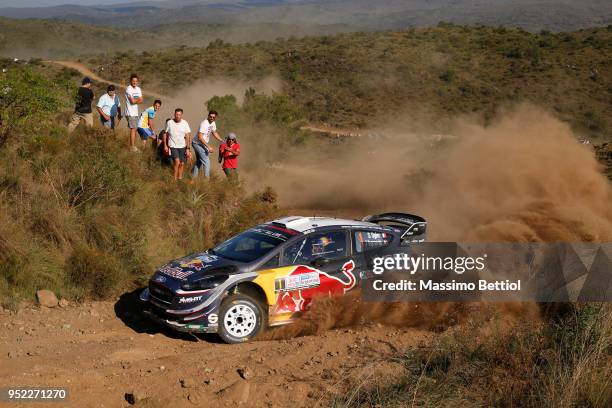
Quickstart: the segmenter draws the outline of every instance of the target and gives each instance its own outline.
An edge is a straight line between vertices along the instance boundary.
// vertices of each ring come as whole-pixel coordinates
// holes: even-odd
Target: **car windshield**
[[[299,232],[274,225],[262,225],[246,231],[236,236],[213,248],[211,252],[224,258],[236,261],[248,263],[256,260],[266,255],[272,250],[292,237],[298,234]]]

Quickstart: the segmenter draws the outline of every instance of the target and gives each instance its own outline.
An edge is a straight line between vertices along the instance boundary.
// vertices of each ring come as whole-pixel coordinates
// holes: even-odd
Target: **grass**
[[[131,71],[137,71],[150,87],[168,91],[190,86],[194,77],[203,78],[257,79],[272,75],[280,76],[284,84],[283,93],[298,110],[302,120],[345,128],[376,128],[390,118],[401,115],[417,119],[462,114],[478,115],[485,123],[501,107],[521,101],[528,101],[551,110],[580,133],[596,139],[608,140],[612,126],[612,111],[609,104],[612,76],[612,27],[587,29],[574,32],[556,33],[545,32],[534,33],[512,28],[442,24],[436,27],[389,32],[368,32],[240,44],[231,44],[220,41],[201,48],[183,47],[139,54],[122,54],[119,58],[109,55],[91,58],[88,62],[92,67],[105,66],[104,73],[117,81],[125,81]]]
[[[416,350],[408,350],[401,358],[405,365],[405,375],[393,382],[372,387],[366,384],[348,384],[349,394],[337,396],[332,405],[336,407],[404,407],[408,406],[489,407],[608,407],[612,402],[612,368],[609,363],[612,356],[612,308],[606,304],[582,304],[572,306],[568,312],[557,314],[548,320],[537,322],[520,319],[509,326],[507,317],[494,311],[475,317],[466,325],[458,326],[433,339],[431,344]]]
[[[70,73],[59,71],[53,76],[34,67],[12,64],[3,76],[0,89],[10,86],[11,90],[0,97],[0,115],[4,142],[0,159],[0,210],[3,214],[0,224],[0,296],[3,306],[16,307],[22,300],[33,300],[35,291],[43,288],[52,290],[60,296],[75,299],[97,298],[104,299],[145,281],[156,267],[170,259],[210,247],[247,227],[271,218],[277,213],[273,194],[268,191],[247,195],[241,187],[228,184],[220,174],[208,181],[201,180],[192,185],[172,182],[170,168],[161,166],[151,150],[139,155],[130,154],[125,146],[126,135],[115,135],[99,126],[92,129],[80,128],[69,136],[63,123],[72,105],[73,86]]]

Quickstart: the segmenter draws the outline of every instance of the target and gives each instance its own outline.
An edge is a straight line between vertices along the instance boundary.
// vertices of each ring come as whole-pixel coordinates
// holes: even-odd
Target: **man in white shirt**
[[[174,179],[179,180],[183,178],[184,164],[187,159],[191,158],[191,152],[189,148],[191,135],[190,137],[191,130],[188,123],[186,120],[182,120],[183,112],[182,108],[176,108],[174,115],[174,119],[167,122],[164,137],[164,151],[167,155],[168,150],[170,151],[174,166]]]
[[[119,98],[116,94],[114,85],[109,85],[107,88],[107,92],[100,97],[96,107],[99,114],[101,123],[106,127],[115,130],[115,117],[120,121],[122,117],[120,107],[121,107]]]
[[[210,136],[213,135],[219,142],[223,142],[223,139],[218,135],[215,121],[218,115],[217,111],[211,110],[208,114],[208,118],[201,122],[198,132],[197,137],[193,139],[192,145],[196,156],[196,163],[192,171],[192,177],[198,177],[200,170],[204,170],[205,177],[209,178],[210,174],[210,164],[209,155],[213,150],[210,144]]]
[[[136,139],[139,117],[139,113],[138,104],[142,104],[143,100],[142,92],[139,86],[139,78],[137,74],[132,74],[130,77],[130,84],[126,89],[125,93],[126,103],[125,115],[130,131],[130,147],[133,152],[140,152],[136,146]]]

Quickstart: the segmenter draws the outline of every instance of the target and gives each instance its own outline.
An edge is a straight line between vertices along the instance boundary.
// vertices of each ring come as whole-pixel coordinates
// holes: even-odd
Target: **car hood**
[[[170,262],[159,269],[157,273],[188,282],[192,282],[202,278],[204,276],[216,274],[230,274],[239,272],[238,263],[219,256],[206,253],[197,253]]]

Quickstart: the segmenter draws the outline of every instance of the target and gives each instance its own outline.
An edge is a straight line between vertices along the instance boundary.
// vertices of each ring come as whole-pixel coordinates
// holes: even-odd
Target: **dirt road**
[[[123,295],[117,302],[97,302],[52,309],[33,307],[18,312],[0,311],[0,387],[14,386],[63,387],[69,390],[69,402],[60,406],[81,407],[126,407],[131,394],[136,398],[136,406],[159,407],[216,406],[285,407],[327,406],[334,396],[346,392],[348,384],[360,383],[365,386],[384,379],[401,375],[404,369],[401,363],[396,361],[398,351],[424,343],[432,336],[431,332],[374,326],[332,330],[317,336],[308,336],[286,340],[260,341],[237,345],[220,344],[214,336],[194,336],[176,333],[154,326],[135,313],[134,293]],[[60,405],[35,403],[37,407]],[[12,407],[29,405],[5,404]]]
[[[72,61],[46,60],[45,63],[49,63],[59,65],[68,68],[74,69],[80,72],[83,76],[87,76],[94,81],[101,82],[114,85],[119,88],[123,89],[125,86],[124,84],[120,84],[101,77],[83,64],[78,62]],[[169,100],[173,98],[167,96],[147,90],[143,90],[144,95],[152,98],[156,98]]]

